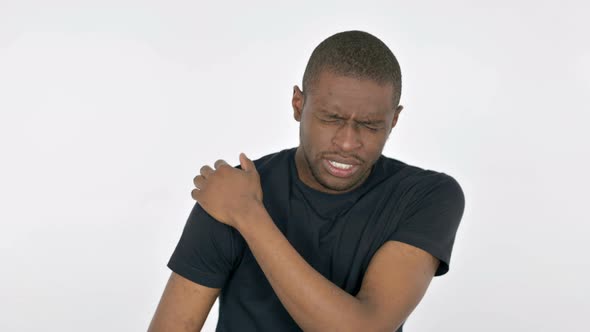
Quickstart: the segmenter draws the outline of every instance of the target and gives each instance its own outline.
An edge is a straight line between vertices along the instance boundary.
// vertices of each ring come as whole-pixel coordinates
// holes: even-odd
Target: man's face
[[[367,79],[360,79],[335,74],[329,71],[323,71],[314,83],[311,91],[306,92],[305,98],[297,86],[294,87],[293,104],[295,119],[300,122],[300,144],[297,150],[295,159],[300,179],[309,186],[320,191],[331,193],[343,193],[354,189],[364,182],[368,176],[372,166],[379,158],[391,130],[395,125],[402,106],[393,105],[394,90],[392,85],[382,85]]]

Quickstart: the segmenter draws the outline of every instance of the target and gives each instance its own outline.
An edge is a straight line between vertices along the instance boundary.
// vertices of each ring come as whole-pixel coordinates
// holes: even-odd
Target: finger
[[[199,175],[194,178],[193,182],[196,188],[197,189],[201,190],[205,188],[207,182],[206,178],[201,175]]]
[[[223,165],[230,166],[223,160],[217,160],[214,165],[215,169],[218,170],[221,166],[225,166]]]
[[[200,173],[203,177],[208,178],[212,173],[213,175],[214,171],[210,166],[206,165],[200,169]]]
[[[200,190],[196,189],[193,189],[191,192],[191,196],[194,200],[199,201],[200,195]]]
[[[239,157],[240,162],[241,166],[242,169],[247,172],[254,171],[256,171],[256,168],[254,163],[243,153],[241,153]]]

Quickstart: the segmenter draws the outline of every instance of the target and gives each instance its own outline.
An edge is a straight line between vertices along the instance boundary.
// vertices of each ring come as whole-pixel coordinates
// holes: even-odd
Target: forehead
[[[341,75],[328,71],[322,71],[313,84],[313,88],[308,94],[309,101],[315,111],[327,111],[339,113],[345,115],[374,116],[385,115],[394,108],[393,101],[393,96],[394,90],[392,84],[381,84],[369,79],[361,79],[349,76]]]

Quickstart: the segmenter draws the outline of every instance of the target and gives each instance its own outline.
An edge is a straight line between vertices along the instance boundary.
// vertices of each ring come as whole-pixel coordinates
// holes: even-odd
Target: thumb
[[[256,171],[255,164],[243,153],[241,153],[239,157],[240,161],[241,168],[245,171],[248,172],[252,171]]]

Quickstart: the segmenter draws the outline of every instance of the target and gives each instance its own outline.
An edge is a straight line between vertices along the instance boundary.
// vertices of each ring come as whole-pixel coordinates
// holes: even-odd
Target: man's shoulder
[[[268,172],[270,170],[276,170],[277,167],[283,167],[287,168],[289,164],[289,159],[297,148],[289,148],[280,151],[265,155],[257,159],[253,160],[257,170],[260,174]]]
[[[444,172],[426,168],[404,162],[400,160],[390,157],[382,156],[382,165],[384,172],[390,176],[398,176],[403,179],[404,182],[407,182],[418,187],[426,188],[430,188],[443,185],[459,186],[457,180],[452,176]]]

